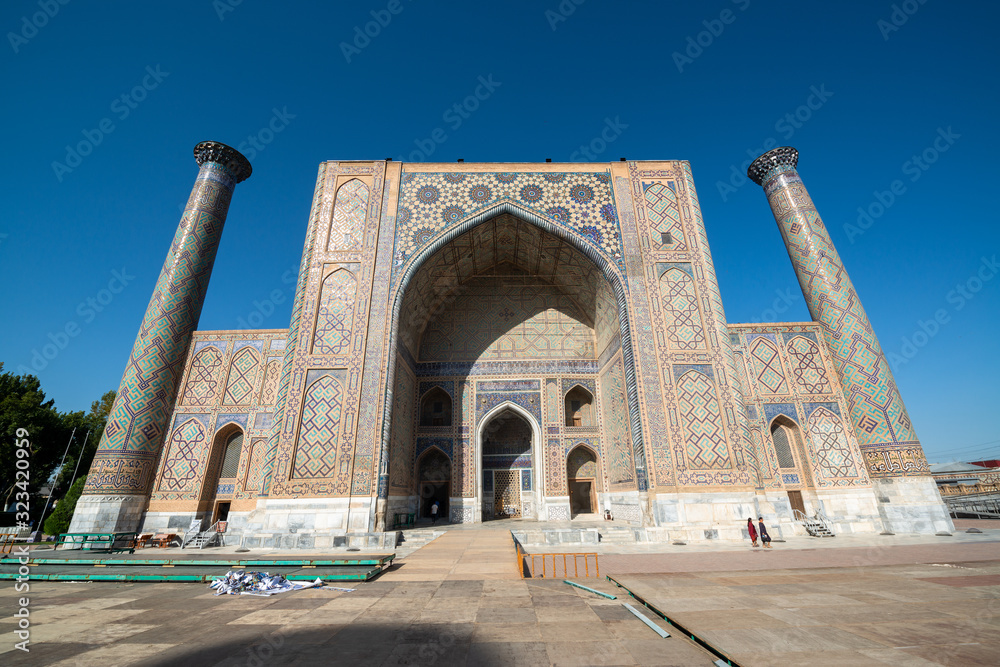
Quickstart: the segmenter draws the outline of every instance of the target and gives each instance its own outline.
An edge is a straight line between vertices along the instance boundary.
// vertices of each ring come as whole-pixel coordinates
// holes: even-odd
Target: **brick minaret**
[[[796,170],[798,153],[793,147],[780,147],[761,155],[749,167],[747,176],[763,187],[789,253],[812,318],[823,326],[825,340],[839,372],[842,388],[850,407],[850,417],[859,442],[861,453],[879,496],[883,519],[896,530],[922,532],[951,529],[951,522],[932,481],[924,454],[875,333],[828,232]]]
[[[139,523],[151,490],[155,467],[163,440],[192,333],[196,329],[234,187],[250,176],[252,169],[248,159],[223,143],[200,142],[193,151],[200,171],[170,247],[137,336],[105,430],[90,470],[84,493],[78,501],[70,532],[135,530]]]

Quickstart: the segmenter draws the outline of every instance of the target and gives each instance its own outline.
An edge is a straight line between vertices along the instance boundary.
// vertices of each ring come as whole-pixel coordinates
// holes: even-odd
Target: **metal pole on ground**
[[[54,490],[55,480],[53,480],[53,485],[50,489],[42,514],[40,515],[38,527],[32,534],[31,538],[33,543],[35,541],[38,535],[42,533],[42,527],[47,509],[51,501],[52,493]],[[76,426],[72,430],[72,431],[59,467],[61,475],[61,470],[75,434]]]

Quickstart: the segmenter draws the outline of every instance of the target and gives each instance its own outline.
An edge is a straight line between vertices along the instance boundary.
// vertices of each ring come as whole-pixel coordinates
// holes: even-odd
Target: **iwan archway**
[[[557,224],[506,201],[439,234],[399,270],[393,309],[391,348],[395,351],[386,394],[379,506],[385,514],[412,511],[417,501],[415,455],[432,445],[446,453],[451,464],[452,495],[449,502],[451,522],[477,522],[494,517],[525,516],[542,519],[570,519],[570,498],[565,484],[566,428],[610,451],[618,451],[616,472],[631,481],[634,494],[644,489],[645,471],[625,295],[619,269],[591,244]],[[489,453],[489,429],[497,427],[497,419],[531,430],[530,454]],[[588,386],[594,396],[593,414],[610,410],[605,419],[574,420],[565,406],[579,403],[580,386]],[[498,478],[511,497],[515,469],[520,482],[518,502],[505,504],[496,497]],[[505,456],[525,456],[513,466],[485,467]],[[548,476],[546,466],[558,472]]]

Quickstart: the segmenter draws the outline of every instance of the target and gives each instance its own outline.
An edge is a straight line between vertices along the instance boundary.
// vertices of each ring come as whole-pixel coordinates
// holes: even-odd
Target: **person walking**
[[[769,549],[771,548],[771,539],[764,524],[762,516],[758,518],[759,525],[759,534],[762,545],[764,548]]]
[[[748,518],[748,522],[747,526],[749,535],[752,542],[752,546],[755,548],[758,546],[757,541],[757,532],[754,525],[752,518]]]
[[[432,521],[432,525],[436,524],[438,517],[438,513],[440,508],[439,503],[436,499],[432,504],[430,509]]]

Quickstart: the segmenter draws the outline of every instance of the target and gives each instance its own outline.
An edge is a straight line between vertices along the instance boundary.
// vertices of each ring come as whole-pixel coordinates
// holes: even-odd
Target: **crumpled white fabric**
[[[231,570],[222,577],[213,581],[209,587],[216,590],[215,596],[226,594],[233,595],[247,594],[256,595],[269,595],[294,590],[298,590],[323,584],[318,578],[315,582],[301,584],[288,581],[285,577],[279,574],[271,575],[267,572],[238,570]]]

